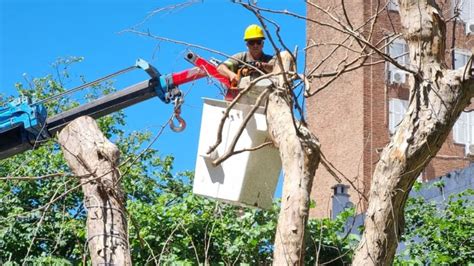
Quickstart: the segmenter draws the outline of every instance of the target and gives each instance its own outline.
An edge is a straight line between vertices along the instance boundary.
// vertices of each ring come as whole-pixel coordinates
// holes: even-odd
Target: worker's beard
[[[250,48],[249,51],[251,55],[253,58],[254,59],[259,59],[262,55],[262,50],[259,48]]]

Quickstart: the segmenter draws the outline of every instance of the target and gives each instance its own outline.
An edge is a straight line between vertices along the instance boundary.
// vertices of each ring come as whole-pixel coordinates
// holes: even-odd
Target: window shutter
[[[474,144],[474,113],[470,112],[465,114],[468,116],[468,122],[467,139],[467,143],[470,144]]]
[[[396,122],[397,127],[403,119],[406,112],[406,106],[405,101],[401,100],[398,100],[398,118]]]
[[[460,143],[461,143],[465,144],[466,142],[467,136],[466,131],[467,131],[466,114],[464,113],[462,113],[460,117],[460,139],[459,137]]]
[[[474,19],[474,5],[473,0],[462,0],[462,2],[460,6],[461,8],[461,12],[460,16],[463,21],[466,22],[470,20]]]
[[[392,135],[394,133],[399,124],[402,120],[406,112],[408,104],[408,101],[403,100],[399,99],[390,99],[389,102],[389,131]]]
[[[455,50],[454,57],[454,68],[456,69],[461,67],[467,64],[468,58],[469,60],[470,54],[467,52],[463,52],[459,50]]]
[[[400,115],[402,108],[402,103],[401,105],[400,100],[396,99],[398,100],[395,100],[395,116],[394,123],[395,125],[394,130],[396,131],[398,127],[401,120],[401,115]]]
[[[468,139],[468,135],[467,114],[463,112],[460,116],[455,124],[454,129],[454,139],[456,143],[462,144],[466,144]]]
[[[395,122],[394,111],[394,101],[395,100],[391,99],[389,101],[389,131],[392,135],[394,133],[395,129],[395,125],[394,120]]]
[[[453,139],[455,143],[459,143],[460,134],[459,119],[461,118],[458,118],[458,119],[455,123],[453,127]]]

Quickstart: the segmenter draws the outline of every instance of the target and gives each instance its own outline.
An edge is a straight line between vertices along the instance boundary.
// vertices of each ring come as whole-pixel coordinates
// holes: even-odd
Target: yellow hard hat
[[[253,39],[265,39],[264,33],[262,28],[254,23],[246,28],[244,35],[244,41],[250,40]]]

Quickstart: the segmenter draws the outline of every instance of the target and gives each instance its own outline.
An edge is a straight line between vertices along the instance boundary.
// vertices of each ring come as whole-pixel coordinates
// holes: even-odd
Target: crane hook
[[[170,121],[170,126],[171,130],[178,133],[183,131],[186,127],[186,123],[185,120],[178,115],[174,114],[172,119]],[[174,121],[175,118],[178,121],[179,125],[180,126],[176,126],[173,121]]]
[[[171,130],[178,133],[183,131],[186,127],[186,123],[184,119],[180,116],[181,112],[181,106],[184,101],[183,100],[181,97],[177,97],[174,102],[175,106],[173,115],[169,123]],[[178,126],[175,125],[174,120],[176,119],[178,123]]]

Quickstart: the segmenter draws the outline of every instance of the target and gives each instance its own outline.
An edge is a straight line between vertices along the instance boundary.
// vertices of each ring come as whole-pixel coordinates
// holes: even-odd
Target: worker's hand
[[[230,79],[231,83],[235,83],[233,82],[237,83],[238,81],[237,74],[236,74],[232,72],[229,74],[229,81]]]
[[[239,83],[238,76],[238,75],[232,72],[231,73],[229,77],[230,82],[232,87],[237,87],[238,83]]]
[[[271,65],[269,64],[264,62],[260,62],[259,61],[255,62],[255,67],[259,68],[257,69],[265,70]]]

